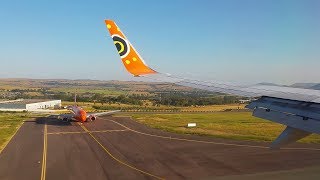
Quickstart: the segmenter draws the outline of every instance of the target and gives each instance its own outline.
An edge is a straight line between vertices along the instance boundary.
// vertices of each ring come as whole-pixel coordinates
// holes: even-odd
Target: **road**
[[[279,150],[272,150],[268,148],[269,143],[263,143],[244,141],[239,141],[189,135],[181,135],[153,129],[134,121],[127,117],[115,117],[107,116],[99,118],[93,122],[81,124],[76,122],[67,123],[56,119],[40,118],[25,122],[0,155],[0,179],[46,179],[50,180],[61,179],[143,179],[192,179],[233,178],[238,179],[240,175],[244,177],[256,175],[281,172],[279,178],[283,178],[283,172],[295,172],[295,177],[299,177],[299,170],[307,168],[315,168],[320,167],[320,145],[295,144],[290,147]],[[319,179],[319,175],[312,173],[309,179],[315,178]],[[300,173],[301,177],[305,177],[306,173]],[[272,174],[273,179],[278,177]]]

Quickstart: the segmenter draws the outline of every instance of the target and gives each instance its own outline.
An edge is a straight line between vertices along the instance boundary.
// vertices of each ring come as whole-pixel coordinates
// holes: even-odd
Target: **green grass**
[[[17,113],[13,112],[0,112],[0,152],[4,147],[4,146],[6,143],[11,137],[15,132],[22,122],[30,117],[31,116],[26,113],[18,112]]]
[[[199,114],[189,114],[184,113],[178,114],[132,114],[132,116],[135,120],[139,122],[147,125],[151,127],[171,132],[189,134],[193,134],[211,136],[222,138],[241,140],[266,141],[273,141],[283,130],[285,126],[280,124],[258,118],[253,117],[251,112],[215,112],[217,113]],[[320,135],[312,135],[300,140],[300,142],[309,143],[320,143]],[[193,128],[186,128],[187,123],[197,123],[197,127]]]

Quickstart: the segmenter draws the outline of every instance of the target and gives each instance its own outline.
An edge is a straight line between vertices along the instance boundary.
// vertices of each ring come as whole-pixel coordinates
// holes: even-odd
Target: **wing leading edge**
[[[158,81],[169,82],[185,86],[211,91],[249,97],[254,97],[258,99],[250,103],[247,107],[253,110],[253,116],[262,118],[286,125],[287,127],[271,145],[272,148],[279,148],[279,147],[296,141],[313,133],[320,134],[320,91],[314,90],[275,86],[263,86],[259,85],[249,86],[238,85],[238,84],[213,81],[201,81],[160,73],[150,68],[144,61],[115,23],[113,20],[104,20],[116,47],[124,65],[128,72],[135,76],[147,76],[154,80]]]

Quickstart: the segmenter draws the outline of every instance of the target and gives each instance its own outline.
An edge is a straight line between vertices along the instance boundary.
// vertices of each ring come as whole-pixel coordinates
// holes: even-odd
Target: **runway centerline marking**
[[[162,179],[160,180],[164,179],[164,178],[154,175],[143,170],[137,168],[125,162],[124,162],[117,158],[113,155],[111,153],[108,149],[104,146],[93,136],[92,132],[87,129],[83,124],[78,123],[84,130],[86,132],[96,141],[109,156],[116,161],[121,164],[128,167],[141,173],[152,177],[158,179]]]
[[[46,178],[46,166],[47,150],[47,124],[44,124],[44,136],[43,153],[42,164],[41,179],[41,180],[45,180]]]
[[[242,144],[228,143],[216,142],[210,141],[196,140],[190,139],[180,138],[165,136],[158,135],[146,133],[135,130],[132,129],[120,123],[113,120],[107,119],[105,120],[107,120],[115,123],[135,133],[147,136],[159,138],[166,139],[182,141],[191,142],[201,143],[208,144],[212,144],[230,146],[244,147],[257,148],[265,149],[269,149],[271,148],[267,146],[249,145]],[[307,150],[320,151],[320,149],[316,148],[281,148],[281,150]]]
[[[88,133],[85,131],[73,131],[65,132],[61,131],[63,132],[55,132],[47,133],[47,135],[57,135],[72,134],[81,134]],[[112,132],[116,132],[129,131],[126,129],[123,129],[119,130],[105,130],[89,131],[89,132],[94,133],[101,133]]]

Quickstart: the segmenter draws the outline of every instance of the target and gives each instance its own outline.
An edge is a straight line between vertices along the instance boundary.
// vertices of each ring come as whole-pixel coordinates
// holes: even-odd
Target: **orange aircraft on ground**
[[[61,120],[66,121],[68,122],[74,120],[82,123],[84,122],[88,122],[96,120],[98,116],[109,115],[121,111],[119,110],[105,112],[93,113],[88,113],[83,109],[80,107],[76,105],[76,95],[75,97],[75,104],[72,106],[67,106],[67,109],[71,111],[73,113],[66,114],[62,114],[55,116],[59,119],[63,119]],[[51,117],[53,117],[52,115]]]

